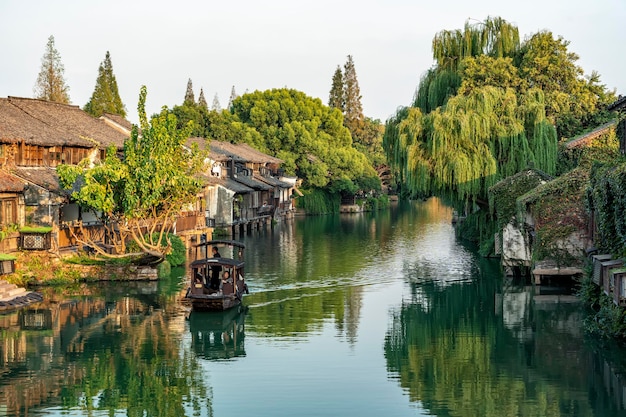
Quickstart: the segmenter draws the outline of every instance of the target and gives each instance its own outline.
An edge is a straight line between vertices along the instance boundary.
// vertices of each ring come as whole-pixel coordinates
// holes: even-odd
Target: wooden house
[[[25,184],[20,192],[14,187],[12,198],[5,193],[3,197],[11,207],[13,217],[4,216],[2,223],[5,227],[13,222],[19,227],[27,226],[47,226],[51,228],[51,249],[59,250],[73,245],[71,229],[76,221],[81,220],[91,226],[90,233],[101,233],[93,213],[82,213],[80,208],[69,200],[69,193],[61,189],[55,167],[61,164],[76,164],[86,158],[95,162],[104,157],[107,148],[112,146],[121,152],[123,144],[129,133],[128,126],[119,120],[105,121],[106,117],[98,119],[91,116],[76,106],[36,99],[9,97],[0,99],[0,170],[5,178],[13,178],[12,182]]]
[[[291,215],[293,210],[291,194],[295,183],[281,177],[280,166],[282,161],[258,151],[246,144],[232,144],[227,142],[211,141],[200,138],[190,138],[187,143],[190,147],[194,142],[202,150],[207,151],[206,168],[200,177],[204,184],[203,201],[197,205],[204,210],[207,225],[223,228],[233,228],[234,233],[244,228],[269,221],[273,218]]]

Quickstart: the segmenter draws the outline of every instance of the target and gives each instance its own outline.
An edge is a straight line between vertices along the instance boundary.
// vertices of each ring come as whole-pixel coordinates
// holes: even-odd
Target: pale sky
[[[162,106],[182,105],[188,79],[192,79],[196,100],[202,86],[209,107],[216,93],[223,108],[227,104],[232,86],[239,93],[287,87],[298,90],[327,104],[333,72],[345,63],[347,55],[353,55],[365,115],[384,122],[400,106],[410,104],[420,78],[433,64],[431,45],[433,37],[438,31],[462,28],[468,19],[483,21],[489,16],[499,16],[516,25],[523,39],[541,30],[548,30],[570,42],[569,51],[579,55],[579,64],[587,76],[595,69],[601,76],[601,82],[619,94],[626,95],[626,0],[473,0],[424,1],[420,0],[316,0],[214,1],[110,0],[105,2],[84,0],[0,0],[0,96],[32,97],[48,37],[52,34],[63,64],[72,104],[83,107],[93,93],[99,66],[109,50],[122,101],[128,110],[128,120],[138,122],[136,110],[140,86],[147,85],[147,114],[158,112]]]

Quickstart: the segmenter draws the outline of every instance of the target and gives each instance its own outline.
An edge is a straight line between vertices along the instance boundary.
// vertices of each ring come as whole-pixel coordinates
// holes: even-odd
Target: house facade
[[[87,224],[89,233],[102,233],[93,213],[82,213],[78,206],[70,202],[68,192],[61,189],[55,167],[61,164],[77,164],[85,158],[95,162],[104,157],[107,148],[113,146],[121,153],[125,139],[129,136],[129,123],[124,125],[120,120],[108,123],[105,118],[96,119],[76,106],[28,98],[8,97],[0,99],[0,176],[3,210],[0,225],[5,231],[12,231],[0,243],[0,251],[14,250],[21,236],[17,230],[26,226],[49,228],[49,247],[24,248],[29,249],[50,249],[57,251],[73,246],[72,231],[75,222],[80,220]]]

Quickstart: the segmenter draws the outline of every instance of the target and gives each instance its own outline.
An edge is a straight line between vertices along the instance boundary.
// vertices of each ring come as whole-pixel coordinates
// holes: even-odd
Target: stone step
[[[15,284],[11,284],[4,280],[0,280],[0,292],[4,291],[6,289],[11,289],[17,286]]]
[[[25,289],[21,287],[16,287],[14,288],[9,290],[2,293],[0,293],[0,300],[8,300],[25,295],[28,291]]]

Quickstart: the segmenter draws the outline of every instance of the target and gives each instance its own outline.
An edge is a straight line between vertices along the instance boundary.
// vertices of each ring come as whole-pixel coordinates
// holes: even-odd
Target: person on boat
[[[220,280],[219,275],[222,269],[221,265],[215,265],[211,267],[211,271],[210,288],[214,290],[218,290],[220,285]],[[221,254],[219,252],[217,247],[213,246],[212,248],[213,258],[221,258]]]

